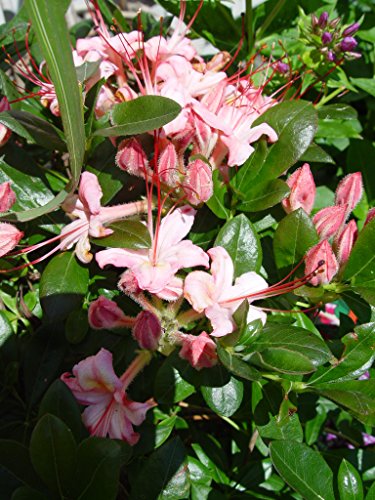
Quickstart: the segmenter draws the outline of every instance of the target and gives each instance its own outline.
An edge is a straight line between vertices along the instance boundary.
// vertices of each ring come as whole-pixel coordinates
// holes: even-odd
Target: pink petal
[[[131,250],[116,248],[105,250],[96,253],[95,257],[98,264],[100,268],[104,268],[107,265],[112,265],[116,267],[125,268],[127,267],[132,268],[133,266],[140,265],[143,263],[148,261],[148,257],[149,249]]]
[[[224,336],[234,331],[236,327],[235,322],[232,317],[232,312],[229,308],[222,307],[218,304],[214,304],[205,309],[205,315],[210,319],[213,329],[211,333],[212,336],[219,337]]]
[[[216,286],[213,277],[208,273],[201,271],[193,271],[185,278],[184,293],[185,297],[192,306],[194,310],[200,313],[204,311],[209,306],[213,304],[216,299]]]
[[[176,209],[171,213],[162,219],[159,230],[157,245],[158,260],[163,260],[163,254],[167,252],[175,245],[183,239],[189,232],[194,222],[196,210],[186,205]]]
[[[163,289],[159,291],[156,295],[160,298],[164,300],[171,301],[177,300],[183,293],[183,279],[174,276]]]
[[[82,202],[87,210],[93,215],[98,215],[101,207],[100,202],[103,194],[96,175],[92,173],[86,171],[81,175],[81,179],[79,189],[79,197]]]
[[[164,255],[164,259],[170,261],[173,269],[178,270],[184,268],[199,266],[209,267],[209,258],[207,254],[199,247],[195,245],[189,240],[185,240],[180,242],[173,247],[169,253]]]
[[[234,273],[234,269],[232,260],[228,253],[223,247],[218,246],[211,249],[207,252],[210,256],[212,260],[211,267],[211,273],[213,277],[218,296],[221,296],[228,289],[232,287],[233,277]]]
[[[74,366],[72,372],[76,376],[81,387],[85,390],[97,389],[101,388],[102,391],[112,392],[123,386],[113,369],[112,360],[112,353],[103,348],[95,355],[88,357]]]

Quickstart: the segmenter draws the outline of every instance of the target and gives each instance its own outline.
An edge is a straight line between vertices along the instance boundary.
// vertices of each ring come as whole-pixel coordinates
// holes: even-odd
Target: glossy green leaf
[[[235,278],[247,272],[254,271],[259,271],[262,260],[262,252],[260,242],[257,234],[253,226],[249,220],[244,214],[240,214],[227,222],[220,230],[215,241],[215,246],[221,246],[225,248],[233,260]]]
[[[349,462],[343,458],[338,473],[338,488],[340,496],[340,500],[363,500],[364,497],[362,481],[360,475],[353,465]]]
[[[289,194],[290,190],[286,182],[279,179],[275,179],[264,183],[256,184],[255,188],[248,190],[242,199],[237,208],[247,212],[255,212],[264,210],[272,207],[278,203]]]
[[[14,478],[25,485],[38,488],[41,483],[34,470],[31,463],[29,451],[27,447],[16,441],[8,439],[0,439],[0,468],[5,470]]]
[[[94,134],[107,137],[116,136],[123,136],[143,133],[157,129],[165,125],[177,117],[181,108],[176,102],[169,98],[158,96],[142,96],[135,99],[118,104],[114,106],[111,115],[113,126],[111,127],[97,130]]]
[[[57,320],[66,317],[70,311],[80,305],[84,296],[88,290],[89,276],[89,269],[80,264],[73,252],[64,252],[51,259],[44,271],[41,278],[40,285],[40,297],[42,306],[47,316],[51,319]]]
[[[181,376],[181,374],[173,364],[173,360],[170,355],[164,362],[157,372],[155,381],[154,394],[156,399],[160,404],[175,403],[185,399],[195,392],[195,387]]]
[[[72,344],[79,344],[85,337],[87,333],[89,328],[88,317],[88,311],[78,308],[78,309],[71,311],[67,318],[65,326],[65,336],[67,341]]]
[[[166,418],[157,424],[155,431],[155,448],[161,446],[169,437],[175,426],[177,417],[176,415],[172,415]]]
[[[375,144],[370,140],[363,139],[361,140],[351,140],[347,153],[347,159],[346,164],[349,172],[355,172],[360,171],[362,175],[364,185],[369,202],[375,201],[375,178],[369,159],[375,155]]]
[[[61,380],[57,379],[48,389],[43,398],[40,404],[38,414],[39,418],[48,413],[57,417],[68,426],[77,440],[79,440],[82,434],[82,424],[80,408],[70,389]]]
[[[212,479],[209,469],[205,466],[198,460],[194,458],[189,456],[188,459],[188,466],[189,474],[191,481],[191,500],[206,500],[211,490],[210,486]]]
[[[315,335],[302,328],[286,325],[277,324],[273,325],[266,325],[262,331],[262,335],[249,346],[249,350],[256,354],[251,354],[251,362],[267,368],[285,373],[308,373],[316,370],[317,367],[329,361],[332,355],[325,342]]]
[[[316,230],[312,221],[301,207],[286,216],[280,222],[274,235],[273,246],[276,265],[280,270],[290,266],[293,267],[303,258],[307,250],[316,244],[319,240]]]
[[[226,220],[229,218],[231,212],[228,206],[228,187],[225,182],[221,179],[220,170],[215,170],[212,175],[213,187],[213,194],[206,204],[209,208],[218,218]]]
[[[49,150],[53,150],[66,151],[66,144],[63,139],[61,131],[47,121],[27,111],[13,110],[6,112],[0,113],[0,122],[14,132],[30,141],[42,146]]]
[[[237,411],[241,404],[243,397],[243,383],[232,376],[230,380],[223,385],[211,386],[207,386],[203,385],[201,388],[202,395],[205,401],[214,412],[222,416],[230,417]]]
[[[375,356],[375,322],[356,327],[354,333],[349,333],[340,340],[344,344],[345,348],[340,358],[332,365],[328,368],[323,368],[313,375],[309,382],[313,385],[317,383],[336,382],[341,382],[347,380],[356,379],[372,366]]]
[[[178,437],[169,441],[153,453],[146,460],[138,475],[135,479],[130,496],[131,500],[147,500],[157,498],[161,500],[177,500],[187,497],[190,487],[190,482],[186,465],[186,451],[181,441]],[[153,479],[146,481],[145,478]]]
[[[232,177],[230,183],[240,198],[245,197],[248,192],[254,189],[254,182],[253,178],[254,174],[264,162],[268,153],[267,141],[261,138],[255,145],[254,151],[243,165],[231,173]],[[260,178],[258,183],[262,184],[262,180]]]
[[[332,157],[322,148],[316,144],[312,143],[301,157],[300,161],[311,163],[315,162],[320,163],[331,163],[329,164],[335,163]]]
[[[333,475],[331,470],[325,461],[318,452],[313,450],[304,444],[285,440],[271,442],[270,453],[272,462],[278,472],[281,476],[288,484],[305,498],[311,500],[335,500],[333,489]]]
[[[253,367],[241,359],[241,356],[233,351],[233,348],[224,348],[221,344],[217,344],[217,349],[218,355],[220,360],[223,364],[230,372],[239,377],[248,380],[252,381],[256,381],[261,380],[261,374]]]
[[[60,497],[69,496],[74,480],[74,475],[76,464],[76,444],[71,431],[61,420],[52,415],[47,414],[39,420],[32,433],[30,444],[30,453],[33,466],[37,472],[49,488],[60,495]]]
[[[121,461],[121,447],[119,443],[113,440],[94,437],[91,437],[81,442],[78,448],[77,455],[76,482],[75,487],[76,495],[73,497],[79,500],[91,500],[95,498],[102,498],[108,500],[115,500],[117,496]]]
[[[358,113],[355,108],[347,104],[343,103],[337,103],[333,104],[325,105],[318,108],[318,117],[321,119],[336,119],[345,120],[343,119],[350,120],[358,118]]]
[[[350,280],[352,285],[355,286],[375,288],[375,254],[373,249],[375,248],[375,218],[366,225],[360,233],[358,238],[352,250],[348,261],[345,267],[343,275],[343,280]]]
[[[11,325],[4,311],[0,311],[0,348],[4,345],[5,345],[8,340],[13,334],[13,330]]]
[[[366,498],[366,500],[375,500],[375,481],[371,486],[367,493]]]
[[[104,247],[119,248],[138,249],[151,248],[151,243],[150,234],[146,225],[141,223],[140,221],[130,220],[123,220],[107,226],[114,231],[112,234],[104,238],[96,238],[92,239],[92,242],[99,246]]]
[[[278,135],[278,140],[270,146],[264,162],[252,169],[249,175],[256,183],[277,178],[286,170],[295,164],[305,152],[312,142],[317,128],[317,113],[311,103],[301,100],[297,101],[286,101],[270,108],[264,113],[254,122],[253,127],[262,123],[266,123],[272,127]]]
[[[351,82],[357,87],[362,90],[363,90],[369,94],[373,97],[375,97],[375,82],[373,78],[351,78]]]

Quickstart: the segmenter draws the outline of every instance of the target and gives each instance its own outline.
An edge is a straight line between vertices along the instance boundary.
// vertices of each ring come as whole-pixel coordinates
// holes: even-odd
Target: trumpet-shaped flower
[[[147,411],[154,405],[148,402],[144,403],[133,402],[127,396],[126,389],[135,376],[150,359],[148,353],[141,353],[133,362],[121,378],[117,377],[112,367],[112,353],[102,348],[98,353],[83,360],[73,367],[72,374],[68,372],[62,374],[61,379],[69,388],[80,404],[87,406],[82,415],[83,422],[89,430],[91,435],[124,440],[131,445],[136,444],[140,435],[134,431],[133,425],[140,425],[144,420]]]
[[[213,328],[212,335],[220,337],[231,333],[236,327],[233,314],[247,296],[266,289],[268,285],[266,281],[255,272],[249,272],[237,277],[233,286],[234,270],[233,263],[227,251],[222,247],[218,246],[207,251],[212,260],[211,267],[211,274],[201,271],[195,271],[190,273],[185,280],[184,295],[195,311],[204,313],[211,322]],[[258,308],[250,305],[247,319],[249,322],[259,318],[264,324],[266,320],[266,314]],[[249,305],[252,299],[247,298]]]
[[[168,300],[172,300],[182,294],[182,280],[175,277],[176,272],[184,267],[203,266],[208,267],[208,256],[204,251],[189,240],[182,241],[192,227],[196,211],[188,206],[183,206],[164,217],[155,235],[151,234],[152,242],[151,249],[125,249],[115,248],[101,251],[96,254],[96,260],[101,268],[109,264],[122,268],[130,268],[137,281],[139,287]]]

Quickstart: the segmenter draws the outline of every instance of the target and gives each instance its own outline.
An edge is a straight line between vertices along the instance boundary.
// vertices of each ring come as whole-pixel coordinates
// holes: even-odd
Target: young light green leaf
[[[360,475],[353,465],[349,462],[343,458],[338,473],[338,488],[340,496],[340,500],[363,500],[364,497],[362,481]]]

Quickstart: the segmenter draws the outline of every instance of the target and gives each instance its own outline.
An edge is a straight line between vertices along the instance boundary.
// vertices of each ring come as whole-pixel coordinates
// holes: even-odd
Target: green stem
[[[253,15],[252,0],[246,0],[245,17],[245,32],[247,44],[247,48],[248,58],[250,58],[253,48],[254,44],[253,21]]]
[[[260,39],[264,36],[263,35],[267,29],[279,12],[283,6],[286,0],[279,0],[271,12],[265,20],[259,30],[257,38]]]
[[[342,92],[344,91],[344,87],[339,87],[339,88],[335,90],[326,96],[321,99],[319,103],[315,106],[317,109],[325,104],[334,98]]]

